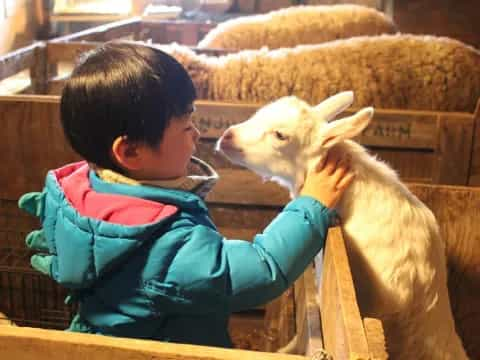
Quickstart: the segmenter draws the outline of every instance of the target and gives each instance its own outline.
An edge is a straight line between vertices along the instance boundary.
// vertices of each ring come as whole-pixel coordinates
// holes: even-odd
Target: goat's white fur
[[[303,183],[306,172],[332,150],[351,155],[351,168],[356,174],[355,180],[345,193],[336,208],[342,220],[345,239],[360,308],[363,316],[380,318],[383,322],[389,355],[393,359],[467,359],[465,352],[456,332],[448,295],[445,249],[439,234],[439,228],[431,211],[404,186],[392,169],[368,153],[361,145],[349,140],[359,134],[369,123],[373,114],[373,108],[366,108],[347,118],[329,122],[353,102],[353,92],[342,92],[313,107],[294,97],[282,98],[262,108],[250,119],[227,130],[233,136],[228,144],[222,136],[217,145],[230,159],[251,169],[264,177],[271,178],[288,187],[295,197]]]

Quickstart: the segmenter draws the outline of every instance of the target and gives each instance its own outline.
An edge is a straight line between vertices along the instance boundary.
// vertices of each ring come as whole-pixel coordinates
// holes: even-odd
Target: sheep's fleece
[[[480,51],[456,40],[442,37],[397,34],[368,37],[357,37],[314,45],[306,45],[269,51],[265,49],[244,51],[219,57],[210,57],[196,54],[187,48],[174,44],[163,48],[183,64],[193,79],[200,98],[221,101],[263,103],[288,95],[294,95],[314,104],[336,93],[352,89],[356,95],[355,107],[374,106],[378,108],[389,108],[473,112],[480,93]]]
[[[356,5],[333,5],[329,6],[301,6],[286,8],[264,14],[236,18],[222,23],[208,33],[204,39],[197,46],[201,48],[220,48],[236,50],[251,49],[259,49],[264,46],[272,49],[284,47],[291,47],[301,44],[315,44],[354,36],[387,34],[396,32],[396,28],[392,20],[382,13],[372,8]]]

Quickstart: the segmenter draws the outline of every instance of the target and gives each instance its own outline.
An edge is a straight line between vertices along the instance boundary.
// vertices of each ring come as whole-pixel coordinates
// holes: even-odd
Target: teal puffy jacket
[[[231,312],[247,309],[263,304],[277,297],[297,279],[323,246],[333,213],[311,197],[300,197],[292,201],[253,242],[224,239],[210,219],[204,200],[192,193],[155,187],[105,183],[84,162],[80,162],[49,172],[43,193],[29,193],[20,199],[20,206],[40,217],[43,229],[41,233],[49,259],[48,272],[57,282],[74,291],[79,302],[79,312],[71,329],[107,335],[227,347],[232,345],[227,330],[228,318]]]

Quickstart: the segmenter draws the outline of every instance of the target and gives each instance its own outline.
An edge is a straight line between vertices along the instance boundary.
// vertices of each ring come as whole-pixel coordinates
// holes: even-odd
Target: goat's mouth
[[[221,153],[231,161],[238,164],[242,165],[246,162],[244,161],[245,157],[245,151],[241,149],[230,145],[221,145],[216,148],[216,152],[217,151]]]
[[[242,155],[244,154],[244,150],[237,147],[229,143],[225,143],[219,142],[216,147],[215,150],[224,154],[227,156],[234,155]]]

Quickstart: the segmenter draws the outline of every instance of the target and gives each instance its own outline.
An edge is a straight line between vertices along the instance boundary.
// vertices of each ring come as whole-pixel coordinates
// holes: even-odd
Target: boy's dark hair
[[[107,43],[90,53],[77,65],[63,90],[61,98],[61,120],[64,132],[73,149],[86,160],[102,167],[122,172],[111,157],[111,147],[115,139],[120,136],[126,136],[129,141],[146,143],[152,147],[158,145],[172,117],[185,115],[192,110],[191,106],[196,97],[195,88],[189,75],[179,62],[169,55],[155,48],[129,43]]]

